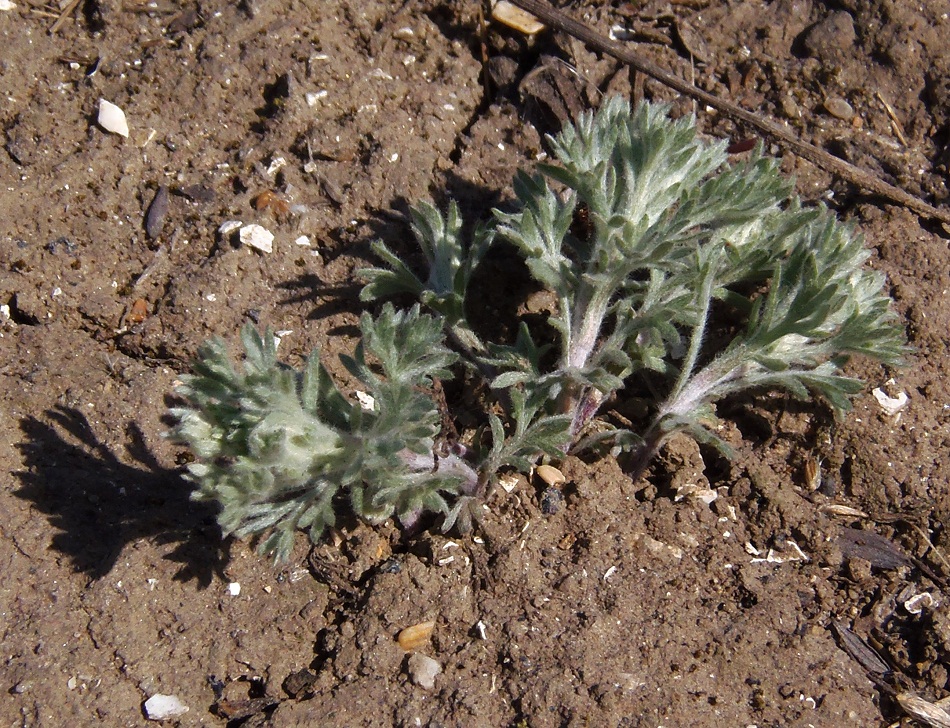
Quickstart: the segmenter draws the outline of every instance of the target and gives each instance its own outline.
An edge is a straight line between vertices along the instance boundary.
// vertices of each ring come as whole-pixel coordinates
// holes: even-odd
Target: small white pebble
[[[271,253],[273,249],[274,234],[262,226],[255,224],[250,224],[241,228],[239,232],[240,240],[243,245],[248,245],[265,253]]]
[[[325,98],[329,95],[327,90],[321,90],[314,92],[309,92],[305,94],[306,104],[311,107],[315,106],[320,100]]]
[[[310,239],[307,235],[302,235],[294,240],[296,245],[300,246],[309,247],[310,245]]]
[[[239,596],[241,591],[241,586],[239,582],[232,582],[228,584],[228,593],[232,596]]]
[[[909,397],[905,392],[901,391],[897,397],[890,397],[884,391],[879,388],[872,389],[872,394],[878,402],[887,415],[891,416],[895,415],[906,407],[909,401]]]
[[[413,682],[424,689],[429,690],[433,689],[435,685],[435,678],[443,669],[437,660],[420,653],[414,653],[409,657],[408,664],[408,668],[410,676]]]
[[[189,711],[189,708],[183,704],[177,696],[170,695],[156,694],[151,697],[145,702],[144,706],[146,717],[150,720],[157,721],[177,719]]]

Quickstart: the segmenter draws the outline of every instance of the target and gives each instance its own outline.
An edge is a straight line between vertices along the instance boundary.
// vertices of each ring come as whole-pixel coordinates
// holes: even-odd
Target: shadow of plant
[[[26,440],[18,446],[28,468],[15,474],[23,484],[14,494],[29,501],[49,517],[49,524],[58,531],[52,538],[53,547],[70,558],[75,568],[96,579],[108,574],[126,545],[144,538],[159,544],[177,544],[164,558],[182,565],[174,578],[181,581],[196,579],[202,588],[209,586],[215,573],[222,577],[226,558],[212,505],[190,501],[191,486],[175,471],[162,467],[146,446],[141,430],[133,422],[126,425],[127,453],[141,468],[125,464],[97,437],[85,416],[75,408],[48,409],[49,424],[31,416],[20,421]]]

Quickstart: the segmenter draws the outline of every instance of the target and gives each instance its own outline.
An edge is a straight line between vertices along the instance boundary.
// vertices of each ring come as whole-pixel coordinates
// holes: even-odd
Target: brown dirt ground
[[[465,538],[348,524],[335,542],[312,549],[301,534],[291,564],[277,569],[242,542],[221,542],[211,509],[191,502],[178,468],[182,451],[162,440],[167,394],[202,340],[214,334],[233,342],[247,317],[284,331],[283,357],[296,364],[316,345],[329,365],[351,347],[360,308],[353,271],[367,262],[367,241],[379,236],[404,251],[406,202],[455,196],[478,218],[507,196],[513,170],[535,160],[559,102],[591,104],[603,90],[630,93],[628,73],[570,40],[542,36],[531,43],[495,27],[481,39],[475,0],[311,0],[184,3],[88,0],[51,36],[49,15],[21,0],[0,15],[0,124],[0,379],[0,565],[2,725],[142,725],[144,699],[157,692],[176,695],[190,708],[180,725],[232,725],[631,726],[792,726],[887,725],[902,713],[839,643],[830,625],[837,619],[877,650],[907,688],[933,701],[949,693],[950,610],[939,576],[948,574],[950,491],[948,358],[950,270],[946,231],[861,193],[794,157],[783,161],[807,201],[823,199],[863,229],[918,354],[905,370],[855,362],[851,371],[869,383],[850,416],[836,424],[823,407],[763,394],[719,407],[739,456],[732,463],[677,440],[639,483],[630,483],[614,461],[568,459],[566,500],[556,514],[542,514],[539,489],[523,479],[512,493],[492,493],[483,529]],[[793,126],[801,135],[937,204],[945,204],[950,126],[950,1],[713,0],[693,4],[579,3],[568,10],[603,33],[618,22],[641,29],[641,53],[712,91]],[[426,619],[437,623],[425,652],[443,667],[432,691],[413,685],[396,633]],[[221,240],[215,230],[227,219],[261,222],[277,234],[268,256]],[[129,139],[105,133],[94,123],[100,97],[122,106],[132,127]],[[162,184],[172,190],[168,212],[156,237],[146,235],[143,215]],[[892,545],[855,552],[840,540],[846,526],[878,533]],[[699,108],[704,133],[739,139],[749,132]],[[911,399],[899,416],[886,416],[869,390],[878,386]],[[707,484],[720,494],[713,504],[673,496],[684,483]],[[810,492],[802,471],[809,458],[821,458],[824,485]],[[647,81],[643,93],[691,112],[692,104]],[[871,516],[838,518],[821,510],[828,504],[848,505]],[[903,604],[923,591],[936,603],[915,616]],[[292,209],[253,205],[266,190],[280,195]],[[484,48],[497,89],[489,94],[481,81]],[[755,561],[747,543],[780,559]],[[485,300],[503,299],[486,277]],[[681,36],[698,59],[691,67]]]

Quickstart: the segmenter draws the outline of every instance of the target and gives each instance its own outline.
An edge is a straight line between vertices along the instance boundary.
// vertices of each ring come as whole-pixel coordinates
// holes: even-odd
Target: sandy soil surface
[[[738,455],[733,462],[677,439],[636,484],[611,459],[565,461],[565,502],[553,513],[541,511],[541,487],[522,479],[512,492],[493,492],[483,528],[466,537],[346,523],[335,538],[313,548],[301,533],[291,563],[277,569],[244,542],[222,541],[210,507],[193,503],[179,469],[185,452],[162,439],[169,392],[202,341],[215,334],[234,344],[246,319],[286,332],[280,352],[296,365],[316,346],[341,378],[336,354],[352,350],[360,306],[354,270],[366,264],[374,237],[407,251],[406,204],[457,198],[472,219],[509,198],[513,171],[532,164],[561,117],[596,104],[605,92],[634,93],[627,70],[566,37],[543,33],[533,41],[494,25],[486,29],[474,0],[166,2],[85,0],[50,34],[58,9],[20,0],[0,16],[0,467],[0,647],[0,719],[5,726],[143,725],[146,698],[172,694],[189,708],[180,725],[681,726],[884,726],[903,716],[888,685],[935,701],[949,694],[950,608],[945,592],[948,552],[950,269],[946,230],[787,155],[782,162],[806,202],[824,201],[863,230],[917,352],[910,367],[892,370],[858,360],[849,369],[868,383],[850,416],[836,423],[824,406],[767,394],[724,402],[719,409]],[[565,9],[600,32],[623,25],[638,52],[704,88],[788,125],[809,140],[937,205],[946,205],[950,131],[950,2],[755,0],[631,3],[582,1]],[[442,668],[431,690],[414,684],[397,633],[429,619],[436,629],[422,651]],[[228,219],[260,223],[276,235],[271,254],[233,245],[216,231]],[[521,291],[502,254],[484,280],[485,296],[516,296]],[[709,136],[742,139],[751,132],[699,107],[699,126]],[[96,122],[101,98],[125,110],[129,138],[105,132]],[[874,682],[847,643],[874,648],[889,672]],[[648,80],[641,93],[689,114],[693,103]],[[685,482],[714,488],[713,504],[673,497]],[[870,392],[910,398],[901,413],[889,416]],[[161,189],[168,193],[165,215],[145,216]],[[821,462],[822,487],[809,488],[807,462]]]

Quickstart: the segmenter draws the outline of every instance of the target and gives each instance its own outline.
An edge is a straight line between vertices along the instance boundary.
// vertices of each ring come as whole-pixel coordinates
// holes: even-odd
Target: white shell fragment
[[[369,394],[359,390],[357,390],[353,393],[363,411],[375,412],[375,399]]]
[[[106,100],[100,98],[97,122],[105,131],[119,135],[125,138],[129,137],[129,127],[124,113],[121,108]]]
[[[924,609],[929,609],[935,606],[936,601],[930,592],[923,592],[907,600],[902,604],[909,614],[916,615],[921,614]]]
[[[519,478],[517,475],[508,474],[500,477],[498,481],[502,488],[509,494],[518,486]]]
[[[232,582],[228,584],[228,593],[232,596],[239,596],[241,591],[241,584],[238,582]]]
[[[17,5],[10,0],[0,0],[0,11],[9,11],[15,9]]]
[[[708,505],[717,500],[719,495],[717,491],[709,488],[705,488],[692,483],[686,483],[678,488],[675,497],[675,501],[678,502],[688,497],[694,498]]]
[[[250,246],[265,253],[271,253],[273,249],[274,234],[269,231],[265,228],[256,224],[249,224],[241,228],[239,232],[240,242],[244,245]]]
[[[897,397],[890,397],[881,388],[875,388],[872,392],[872,394],[886,414],[890,416],[894,416],[906,407],[909,401],[909,397],[905,392],[901,391]]]
[[[408,671],[413,682],[417,685],[427,690],[433,689],[435,685],[435,677],[443,671],[440,663],[434,659],[421,653],[413,653],[408,660]]]
[[[269,176],[273,176],[278,171],[285,166],[286,166],[287,162],[286,157],[278,156],[273,158],[266,170],[266,174]]]
[[[146,717],[150,720],[159,721],[175,719],[180,717],[189,711],[189,707],[183,704],[178,697],[171,695],[155,694],[148,699],[144,705]]]
[[[231,233],[243,226],[243,222],[239,220],[227,220],[220,225],[218,229],[219,235],[223,238],[228,237]]]

